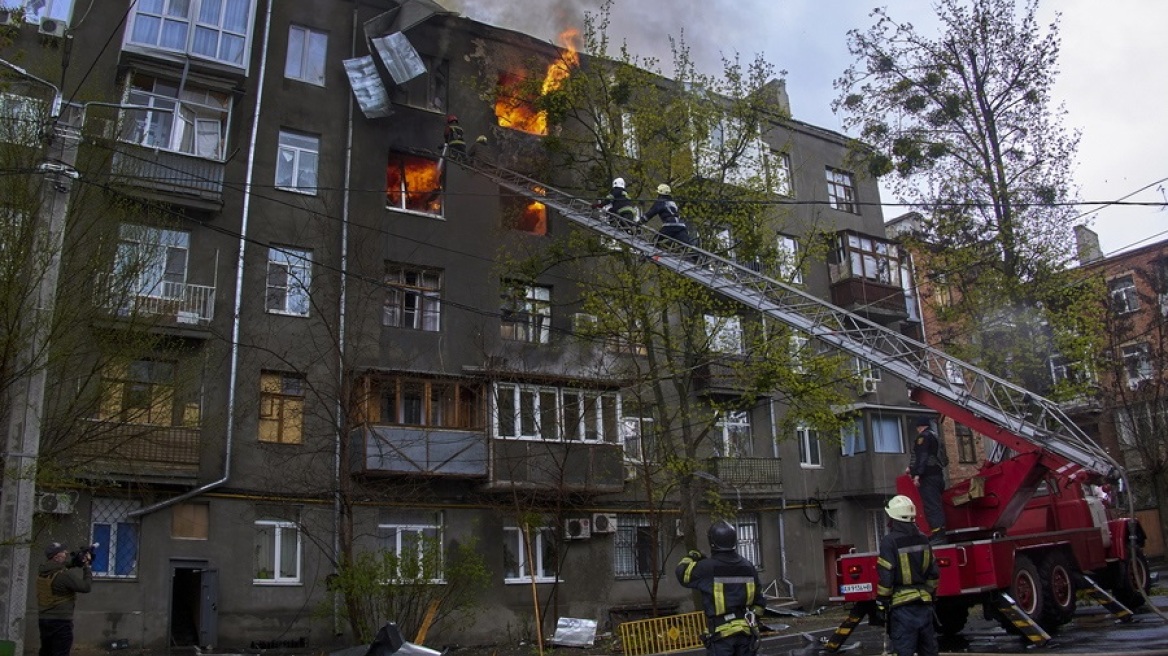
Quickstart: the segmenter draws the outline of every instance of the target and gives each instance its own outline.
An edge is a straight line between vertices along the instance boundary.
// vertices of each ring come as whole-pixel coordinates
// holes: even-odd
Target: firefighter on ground
[[[930,538],[935,544],[945,541],[945,518],[942,502],[942,495],[944,488],[944,464],[941,459],[941,447],[937,435],[932,431],[930,418],[923,416],[918,418],[916,425],[918,434],[910,458],[907,473],[912,476],[912,482],[919,489],[926,519],[930,529]]]
[[[681,219],[678,205],[672,198],[670,185],[662,183],[657,188],[658,196],[654,203],[644,217],[642,221],[646,222],[659,215],[663,224],[659,232],[662,236],[689,246],[691,242],[687,226]]]
[[[765,611],[766,601],[756,568],[751,562],[737,553],[737,538],[735,528],[725,521],[718,521],[709,528],[708,538],[711,555],[708,559],[699,551],[690,551],[677,565],[676,576],[683,586],[695,589],[701,593],[703,609],[707,619],[708,635],[703,636],[708,656],[752,656],[758,651],[759,633],[755,617]]]
[[[877,564],[878,575],[877,608],[869,622],[878,626],[886,623],[893,650],[899,656],[937,656],[938,642],[933,622],[934,618],[933,604],[939,576],[929,540],[915,525],[916,509],[911,499],[903,495],[897,495],[886,504],[885,511],[890,519],[890,531],[881,539]]]
[[[640,210],[633,200],[629,198],[626,192],[626,184],[624,178],[618,177],[612,181],[610,193],[600,202],[594,205],[595,208],[602,208],[611,214],[616,216],[620,221],[631,225],[637,223],[640,217]]]
[[[462,155],[466,155],[466,143],[463,129],[459,124],[459,118],[452,114],[447,116],[447,124],[444,134],[444,140],[447,152],[453,154]]]

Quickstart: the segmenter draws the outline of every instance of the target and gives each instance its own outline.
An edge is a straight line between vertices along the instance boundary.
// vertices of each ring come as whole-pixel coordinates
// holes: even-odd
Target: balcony
[[[137,316],[155,317],[176,327],[202,328],[208,326],[214,318],[215,286],[198,285],[187,283],[161,282],[152,289],[151,293],[126,295],[113,290],[103,303],[108,310],[122,318]]]
[[[834,253],[829,258],[829,275],[832,303],[844,309],[861,315],[877,323],[888,323],[907,320],[911,315],[902,282],[911,280],[910,262],[906,252],[895,242],[872,235],[849,230],[836,233]]]
[[[197,479],[199,471],[200,443],[200,428],[161,426],[93,421],[90,428],[69,451],[69,455],[83,474],[123,480],[166,482],[193,484]]]
[[[182,153],[143,147],[119,141],[112,160],[112,172],[118,182],[144,191],[146,196],[202,209],[219,210],[223,203],[224,163]]]
[[[902,287],[860,278],[848,277],[831,284],[831,299],[832,303],[846,310],[859,314],[879,323],[889,323],[908,319],[909,315],[906,296]]]
[[[709,472],[723,484],[742,494],[759,494],[782,495],[782,461],[777,458],[742,458],[718,457],[709,459]]]
[[[377,475],[401,475],[446,476],[470,478],[485,478],[487,474],[487,457],[486,436],[482,431],[478,431],[392,426],[367,426],[351,433],[351,471],[356,474]]]
[[[492,444],[492,471],[489,487],[493,489],[507,489],[518,488],[559,493],[609,493],[622,491],[624,487],[624,454],[622,445],[607,443],[596,443],[495,439]]]

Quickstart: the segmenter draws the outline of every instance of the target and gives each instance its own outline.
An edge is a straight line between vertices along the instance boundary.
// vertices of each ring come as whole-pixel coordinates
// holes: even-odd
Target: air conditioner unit
[[[874,378],[868,377],[864,377],[861,381],[861,394],[865,395],[875,393],[877,390],[877,385],[878,381]]]
[[[590,538],[591,534],[591,527],[589,519],[566,519],[564,526],[564,536],[566,540],[581,540]]]
[[[8,9],[0,9],[0,25],[18,25],[21,23],[19,15],[16,10]]]
[[[591,522],[591,528],[593,533],[597,534],[614,533],[617,529],[617,515],[608,513],[594,513]]]
[[[73,495],[69,493],[41,493],[36,496],[36,512],[50,514],[70,514],[74,512],[75,499]]]
[[[63,20],[48,18],[43,18],[40,23],[39,30],[40,34],[55,37],[63,37],[68,27],[67,23]]]

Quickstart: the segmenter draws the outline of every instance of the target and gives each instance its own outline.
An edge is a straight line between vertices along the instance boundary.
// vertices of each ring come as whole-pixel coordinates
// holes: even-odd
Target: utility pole
[[[37,175],[41,176],[39,211],[30,219],[35,221],[35,240],[25,270],[39,276],[35,289],[22,313],[25,342],[17,357],[17,371],[23,372],[19,380],[15,381],[9,397],[9,419],[3,456],[3,481],[0,490],[0,580],[5,582],[6,590],[0,594],[0,638],[14,643],[16,655],[22,654],[25,634],[37,463],[39,452],[46,380],[47,352],[58,281],[66,215],[73,181],[79,176],[74,168],[80,136],[79,126],[67,125],[61,121],[62,95],[58,87],[0,58],[0,64],[15,71],[26,79],[48,86],[54,91],[45,136],[45,156],[37,168]],[[37,258],[43,260],[43,266],[36,265]]]

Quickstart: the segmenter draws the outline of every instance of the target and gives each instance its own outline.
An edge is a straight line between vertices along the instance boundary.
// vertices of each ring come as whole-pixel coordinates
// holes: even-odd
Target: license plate
[[[840,586],[841,594],[872,592],[872,583],[858,583],[856,584],[846,584]]]

